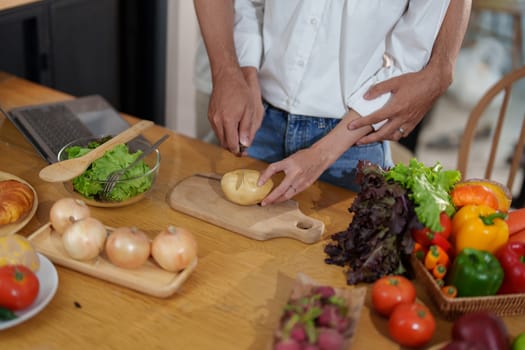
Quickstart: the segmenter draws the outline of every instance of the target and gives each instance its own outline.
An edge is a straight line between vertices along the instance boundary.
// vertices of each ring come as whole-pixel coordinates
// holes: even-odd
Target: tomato
[[[425,305],[418,303],[414,303],[410,304],[400,304],[395,308],[390,317],[388,325],[390,336],[398,343],[403,346],[410,347],[419,347],[427,343],[432,337],[435,331],[436,325],[435,319],[430,311]]]
[[[396,306],[401,303],[414,303],[416,296],[416,290],[414,284],[406,278],[402,276],[390,275],[392,276],[385,276],[374,282],[371,291],[371,298],[374,309],[380,314],[388,317]]]
[[[0,267],[0,307],[4,307],[13,311],[24,309],[31,305],[37,297],[39,289],[39,281],[35,273],[24,265],[7,265]]]

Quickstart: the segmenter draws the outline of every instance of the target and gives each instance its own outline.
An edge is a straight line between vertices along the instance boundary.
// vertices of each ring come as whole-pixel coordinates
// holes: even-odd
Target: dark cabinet
[[[47,85],[52,84],[52,77],[50,73],[48,59],[50,51],[50,38],[48,20],[48,9],[46,4],[38,3],[32,6],[26,6],[11,10],[0,12],[0,69],[24,78]]]
[[[119,110],[164,124],[165,62],[166,0],[44,0],[0,12],[0,70],[16,75],[76,96],[100,94]]]
[[[51,55],[53,71],[54,85],[58,88],[78,96],[93,93],[98,93],[102,95],[111,103],[120,107],[119,98],[119,81],[120,77],[119,66],[119,11],[118,0],[61,0],[50,2],[50,25],[52,54]]]

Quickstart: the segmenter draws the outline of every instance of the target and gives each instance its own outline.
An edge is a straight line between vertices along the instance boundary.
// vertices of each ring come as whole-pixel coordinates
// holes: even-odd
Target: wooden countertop
[[[41,1],[42,0],[4,0],[0,1],[0,11],[6,10],[12,8],[24,5]]]
[[[161,299],[146,295],[58,266],[59,282],[58,291],[48,306],[30,320],[0,332],[1,349],[220,349],[266,349],[297,274],[301,271],[320,283],[347,288],[342,268],[325,264],[323,250],[329,235],[346,229],[351,218],[347,210],[354,196],[351,192],[319,182],[295,198],[305,214],[323,221],[326,225],[325,240],[309,245],[290,239],[276,239],[264,242],[252,240],[171,209],[166,202],[166,195],[179,180],[198,172],[223,172],[242,167],[263,169],[265,164],[249,158],[238,158],[218,147],[171,132],[160,126],[154,126],[143,134],[151,141],[168,132],[172,135],[160,148],[162,159],[159,176],[152,192],[142,201],[124,208],[93,208],[93,215],[109,226],[133,225],[151,232],[172,224],[188,228],[195,234],[199,248],[199,265],[178,292],[169,298]],[[8,120],[0,115],[0,170],[22,177],[36,188],[39,198],[39,207],[35,216],[20,233],[28,236],[46,223],[50,206],[59,198],[68,195],[62,185],[44,182],[38,178],[38,171],[46,165]],[[6,109],[29,104],[55,101],[71,97],[64,94],[0,72],[0,106]],[[353,345],[354,349],[401,349],[388,338],[387,321],[370,310],[368,296],[360,318]],[[423,289],[418,284],[418,296],[435,314],[438,328],[429,346],[448,340],[452,324],[442,319]],[[504,319],[510,331],[514,336],[524,330],[525,316]],[[126,116],[132,123],[138,119]]]

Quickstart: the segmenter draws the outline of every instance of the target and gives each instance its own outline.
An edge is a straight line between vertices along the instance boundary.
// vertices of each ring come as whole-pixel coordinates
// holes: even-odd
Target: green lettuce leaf
[[[398,183],[409,191],[408,197],[414,204],[416,214],[420,222],[433,231],[438,231],[442,230],[440,222],[440,214],[443,210],[450,216],[454,215],[455,209],[450,197],[450,192],[456,183],[461,180],[461,175],[459,171],[455,170],[444,170],[442,166],[438,161],[433,167],[428,167],[415,159],[411,159],[408,166],[401,163],[398,163],[385,174],[386,178],[394,181]]]
[[[73,186],[75,190],[84,196],[91,199],[99,199],[103,189],[103,184],[99,181],[104,181],[113,172],[127,167],[143,153],[140,150],[134,153],[130,153],[127,145],[121,144],[116,146],[111,150],[106,152],[102,157],[93,162],[87,170],[81,175],[73,179]],[[109,199],[115,201],[124,201],[148,190],[152,184],[152,178],[148,176],[140,176],[148,173],[151,169],[143,160],[135,166],[124,173],[121,179],[134,179],[126,182],[119,182],[110,193]],[[91,144],[87,147],[73,146],[66,149],[68,158],[74,158],[79,157],[87,153],[100,144]]]

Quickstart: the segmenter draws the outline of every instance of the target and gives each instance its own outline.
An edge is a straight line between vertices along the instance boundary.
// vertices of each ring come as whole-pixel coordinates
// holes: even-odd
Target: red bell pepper
[[[440,212],[440,224],[443,230],[433,232],[428,227],[424,227],[417,229],[413,229],[412,232],[413,238],[424,246],[428,246],[432,244],[427,238],[427,233],[432,233],[432,237],[437,234],[443,236],[447,241],[451,233],[452,225],[450,218],[446,212]]]
[[[498,291],[498,294],[525,293],[525,242],[508,242],[500,249],[498,251],[496,255],[504,271],[504,279],[502,285]]]
[[[452,245],[445,237],[438,233],[431,232],[428,228],[417,230],[412,230],[412,236],[415,242],[420,244],[423,247],[428,249],[432,245],[437,245],[441,247],[445,251],[449,257],[454,257],[454,249]]]

